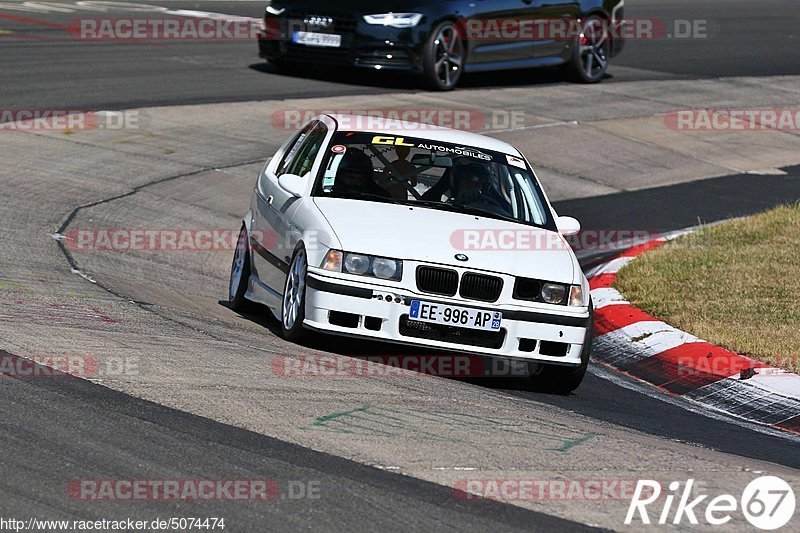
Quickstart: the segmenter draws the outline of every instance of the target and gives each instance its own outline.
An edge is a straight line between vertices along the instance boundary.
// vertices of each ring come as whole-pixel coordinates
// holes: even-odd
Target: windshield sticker
[[[341,152],[337,152],[331,159],[330,163],[323,176],[322,187],[324,192],[329,193],[333,189],[338,168],[344,156]]]
[[[412,143],[406,143],[404,137],[378,136],[374,136],[372,139],[372,144],[385,145],[403,146],[407,146],[411,147],[416,146]]]
[[[521,159],[511,155],[507,155],[507,159],[509,164],[522,169],[526,169],[525,161]]]
[[[336,145],[331,148],[331,151],[334,153],[340,154],[338,153],[343,153],[346,151],[346,147],[343,145]]]
[[[493,161],[492,157],[472,149],[464,147],[449,147],[438,145],[422,143],[417,145],[417,148],[425,150],[448,153],[480,159],[487,161]]]

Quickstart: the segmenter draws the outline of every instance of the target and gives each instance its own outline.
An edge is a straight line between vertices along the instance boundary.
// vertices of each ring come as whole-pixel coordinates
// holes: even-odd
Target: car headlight
[[[570,306],[584,307],[584,306],[588,305],[587,296],[580,285],[571,285],[570,290],[568,304]]]
[[[567,290],[565,286],[563,285],[552,283],[543,283],[541,291],[541,298],[543,302],[551,304],[560,304],[564,302]]]
[[[363,18],[368,24],[375,25],[381,25],[399,28],[408,28],[417,26],[424,15],[417,13],[386,13],[382,14],[365,15]]]
[[[398,274],[401,262],[397,260],[387,258],[375,257],[372,262],[372,273],[377,277],[381,279],[393,279]]]
[[[348,253],[345,257],[344,267],[346,272],[353,274],[362,275],[366,274],[370,268],[370,257],[365,255]]]
[[[402,277],[402,260],[334,250],[329,250],[322,262],[321,268],[325,270],[374,277],[381,279],[399,281]]]

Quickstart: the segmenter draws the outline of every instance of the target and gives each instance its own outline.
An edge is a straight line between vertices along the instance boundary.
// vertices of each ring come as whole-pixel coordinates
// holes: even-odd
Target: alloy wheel
[[[455,26],[451,24],[445,24],[440,28],[433,41],[434,49],[434,71],[442,86],[448,88],[454,86],[460,77],[462,67],[464,51],[463,42]]]
[[[604,74],[608,64],[608,52],[609,46],[608,31],[604,23],[601,19],[593,18],[587,21],[580,36],[579,48],[583,72],[587,79],[592,80],[597,80]]]
[[[245,268],[245,262],[247,250],[246,246],[247,232],[243,228],[240,232],[234,256],[232,263],[229,288],[229,301],[234,301],[239,290],[239,288]]]
[[[292,330],[301,312],[301,307],[304,302],[304,296],[306,281],[307,264],[305,251],[301,249],[296,254],[289,271],[284,292],[282,314],[283,327],[287,330]]]

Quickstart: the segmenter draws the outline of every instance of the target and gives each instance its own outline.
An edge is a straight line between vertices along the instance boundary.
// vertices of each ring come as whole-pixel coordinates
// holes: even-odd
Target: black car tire
[[[307,271],[307,257],[305,249],[301,247],[295,253],[291,261],[284,288],[280,319],[283,338],[294,343],[303,339],[307,332],[303,326],[305,315],[305,307]],[[290,289],[294,292],[289,293]]]
[[[423,66],[423,81],[427,88],[439,91],[448,91],[454,89],[461,77],[465,58],[465,48],[463,39],[456,23],[452,21],[445,21],[437,26],[431,33],[424,47],[422,56]]]
[[[569,77],[575,81],[582,83],[599,83],[604,76],[608,66],[610,54],[610,39],[607,20],[597,15],[592,15],[583,21],[581,35],[576,39],[571,60],[566,66]]]
[[[587,371],[590,358],[593,338],[593,309],[590,303],[589,319],[581,355],[581,364],[576,367],[549,365],[532,362],[528,362],[529,384],[531,389],[537,391],[565,395],[570,393],[579,387],[583,380]]]
[[[246,227],[243,225],[240,231],[234,256],[232,261],[229,285],[228,306],[234,310],[242,310],[247,306],[248,302],[245,297],[249,282],[250,274],[250,263],[248,239],[248,233]]]

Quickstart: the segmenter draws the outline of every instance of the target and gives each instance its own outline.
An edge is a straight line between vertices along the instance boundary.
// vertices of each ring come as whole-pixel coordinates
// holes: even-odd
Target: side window
[[[280,163],[276,169],[276,176],[280,176],[287,173],[287,169],[305,139],[306,139],[314,125],[313,123],[308,125],[296,135],[292,143],[284,155]]]
[[[327,132],[327,127],[322,123],[318,121],[312,128],[305,137],[296,153],[287,167],[286,173],[294,174],[300,176],[305,177],[311,170],[318,153],[324,143]]]
[[[515,181],[519,184],[522,195],[523,205],[527,205],[529,212],[533,219],[529,221],[540,226],[545,223],[547,219],[544,206],[538,194],[536,194],[532,181],[534,178],[527,173],[514,172]]]
[[[303,176],[309,172],[327,134],[327,128],[322,122],[313,122],[308,125],[299,133],[279,164],[276,170],[276,176],[280,176],[288,173]]]

